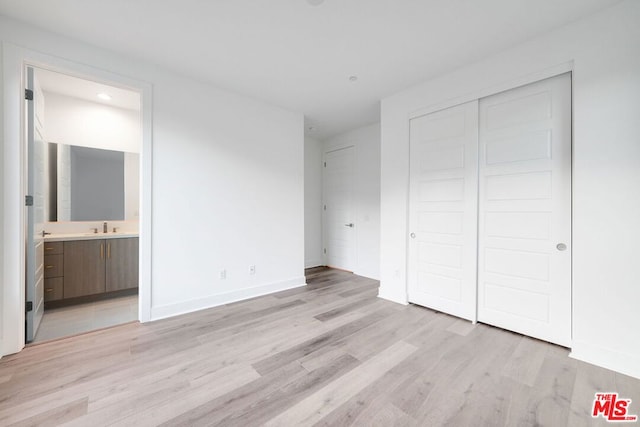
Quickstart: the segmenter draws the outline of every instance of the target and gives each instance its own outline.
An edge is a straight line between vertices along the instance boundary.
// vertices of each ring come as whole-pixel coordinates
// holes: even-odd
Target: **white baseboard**
[[[570,357],[582,361],[640,379],[640,356],[623,353],[590,344],[573,340]]]
[[[249,288],[241,289],[221,294],[213,295],[202,298],[186,301],[178,303],[152,307],[151,310],[151,321],[162,319],[214,307],[256,297],[265,295],[307,285],[303,276],[291,279],[272,283]]]

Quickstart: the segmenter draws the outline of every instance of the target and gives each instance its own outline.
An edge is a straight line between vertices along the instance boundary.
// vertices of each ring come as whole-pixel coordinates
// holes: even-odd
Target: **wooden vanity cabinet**
[[[105,282],[106,251],[105,244],[105,240],[102,239],[98,240],[88,240],[64,241],[64,290],[63,294],[65,299],[82,296],[104,293],[106,289]]]
[[[105,240],[107,257],[105,280],[106,278],[106,291],[110,292],[138,287],[139,269],[138,257],[139,251],[139,238],[118,238]]]
[[[69,241],[64,241],[64,299],[116,291],[138,287],[138,237],[131,238],[121,238]]]
[[[63,288],[64,284],[63,273],[64,263],[63,242],[44,242],[44,300],[45,302],[55,301],[63,299]]]

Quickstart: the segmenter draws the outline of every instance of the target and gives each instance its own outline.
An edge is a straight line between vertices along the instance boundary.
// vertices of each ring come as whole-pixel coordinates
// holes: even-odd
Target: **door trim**
[[[25,239],[26,211],[23,204],[26,187],[26,171],[24,141],[25,117],[23,96],[25,87],[24,70],[29,66],[63,73],[137,91],[141,97],[142,141],[140,156],[140,257],[139,316],[141,322],[149,321],[151,312],[152,218],[152,87],[150,83],[125,77],[114,73],[20,47],[3,41],[3,82],[4,156],[2,160],[4,172],[2,193],[4,203],[2,236],[4,243],[2,258],[3,270],[1,296],[3,318],[0,345],[0,356],[19,352],[25,346],[25,315],[24,311],[25,293]]]

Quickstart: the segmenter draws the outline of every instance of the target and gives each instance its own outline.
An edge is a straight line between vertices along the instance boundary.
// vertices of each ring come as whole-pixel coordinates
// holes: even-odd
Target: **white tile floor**
[[[138,320],[138,295],[133,295],[71,306],[46,310],[42,321],[33,343],[41,342],[64,337],[133,321]]]

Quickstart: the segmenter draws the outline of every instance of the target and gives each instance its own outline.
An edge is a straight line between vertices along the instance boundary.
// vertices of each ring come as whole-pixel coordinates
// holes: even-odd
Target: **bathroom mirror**
[[[73,145],[49,143],[47,152],[48,156],[47,166],[48,191],[46,215],[50,221],[108,221],[133,220],[138,218],[139,194],[139,154]]]

